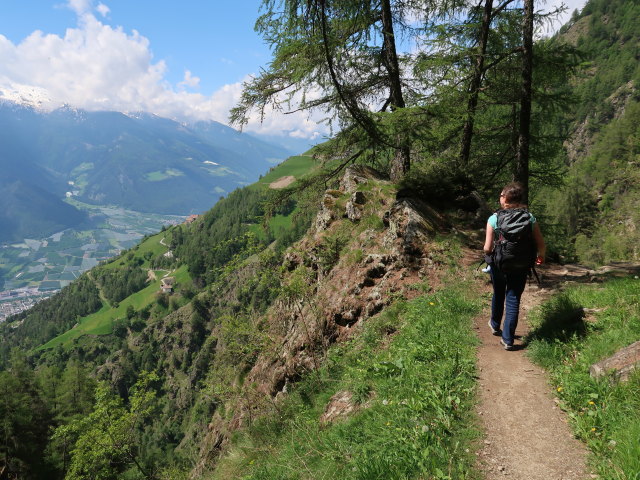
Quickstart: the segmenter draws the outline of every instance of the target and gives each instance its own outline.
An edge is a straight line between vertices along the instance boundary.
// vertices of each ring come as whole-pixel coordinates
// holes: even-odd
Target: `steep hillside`
[[[411,299],[438,286],[447,266],[455,264],[457,240],[437,240],[438,232],[449,231],[448,220],[430,207],[413,198],[395,198],[396,188],[369,168],[349,169],[338,189],[325,192],[321,210],[307,235],[292,247],[285,249],[296,239],[291,232],[304,232],[295,222],[310,225],[292,205],[280,214],[294,223],[285,236],[272,228],[266,235],[255,234],[268,186],[238,190],[192,224],[173,227],[149,238],[124,255],[94,269],[53,298],[2,325],[1,359],[5,366],[16,363],[10,350],[16,346],[28,352],[37,366],[36,378],[45,384],[64,381],[80,359],[86,375],[108,383],[124,400],[131,397],[144,370],[156,372],[154,416],[140,418],[139,430],[130,440],[138,445],[137,464],[158,471],[172,466],[185,473],[193,469],[203,474],[215,465],[215,458],[228,443],[232,431],[250,426],[253,417],[269,413],[269,405],[309,373],[325,365],[329,346],[353,339],[370,320],[402,299]],[[86,402],[61,412],[55,401],[62,392],[57,392],[48,405],[51,422],[79,442],[84,427],[72,420],[75,415],[88,412]],[[64,469],[61,447],[51,439],[46,461],[51,472]],[[283,164],[270,174],[270,178],[289,177],[300,166]],[[172,277],[172,294],[160,293],[162,277]],[[119,469],[137,472],[135,465],[124,461]]]
[[[637,53],[640,42],[640,27],[636,19],[640,16],[640,7],[636,2],[591,0],[561,31],[561,36],[579,48],[585,62],[579,76],[574,79],[574,94],[576,98],[573,108],[567,111],[566,122],[571,132],[565,145],[567,152],[567,174],[562,189],[546,194],[546,210],[556,222],[561,233],[556,248],[568,257],[574,257],[585,263],[600,264],[613,261],[638,260],[638,208],[640,204],[640,186],[637,173],[637,164],[640,145],[638,126],[640,122],[640,92],[640,68]]]
[[[475,179],[450,171],[432,158],[453,147],[439,145],[414,164],[409,178],[400,186],[369,166],[349,164],[354,158],[385,166],[388,158],[374,151],[340,156],[297,156],[275,167],[257,183],[232,191],[199,218],[146,237],[138,246],[95,268],[50,299],[0,325],[0,390],[10,392],[0,403],[5,435],[0,435],[0,469],[20,479],[200,479],[401,478],[474,479],[478,436],[472,410],[476,397],[476,337],[472,321],[486,329],[479,305],[486,302],[486,277],[472,268],[489,208],[472,186]],[[637,210],[638,102],[633,68],[619,56],[625,85],[606,81],[591,108],[612,104],[609,117],[567,109],[566,120],[574,131],[562,187],[548,186],[537,199],[541,224],[557,251],[595,262],[637,255]],[[637,404],[637,378],[627,387],[588,378],[583,349],[595,360],[637,337],[637,278],[609,287],[586,285],[597,297],[574,303],[569,292],[541,310],[542,323],[527,340],[542,358],[554,359],[561,405],[572,408],[572,421],[601,459],[601,471],[622,479],[622,453],[632,474],[637,453],[637,412],[626,409]],[[81,198],[97,201],[115,195],[135,203],[148,186],[178,185],[197,198],[199,185],[178,183],[205,168],[200,179],[224,169],[237,185],[247,172],[208,159],[240,141],[241,137],[223,129],[223,148],[206,142],[220,127],[204,123],[189,127],[144,115],[134,117],[108,112],[92,115],[64,110],[56,113],[58,130],[72,136],[93,124],[87,141],[74,136],[71,148],[55,148],[56,161],[47,163],[53,182],[64,176],[53,167],[64,164]],[[635,37],[617,35],[637,27],[624,19],[635,12],[635,2],[591,1],[566,31],[587,56],[591,39],[608,39],[610,52],[622,52]],[[583,80],[575,79],[576,94],[585,95],[601,84],[588,82],[616,67],[595,54]],[[119,146],[144,158],[134,180]],[[119,186],[111,191],[91,175],[107,171]],[[477,141],[485,155],[496,161],[491,142]],[[98,151],[100,162],[83,161],[86,151]],[[270,158],[274,151],[256,143],[253,148]],[[510,174],[506,169],[494,170],[493,182]],[[501,360],[519,352],[499,350]],[[633,418],[630,429],[613,428]],[[586,314],[598,316],[598,324],[584,320]],[[600,280],[585,274],[584,284]],[[537,124],[538,131],[559,127]]]
[[[86,217],[80,211],[62,201],[67,186],[65,181],[38,163],[38,158],[32,150],[32,138],[22,137],[15,125],[31,125],[35,118],[32,111],[17,110],[11,121],[1,113],[3,108],[0,103],[0,191],[3,201],[3,207],[0,213],[0,243],[21,240],[27,237],[39,237],[77,225]]]
[[[52,206],[60,204],[66,192],[87,203],[101,205],[110,204],[137,211],[173,214],[199,213],[208,209],[220,198],[240,186],[252,183],[264,172],[290,155],[289,151],[213,122],[186,125],[145,113],[127,115],[117,112],[89,112],[67,108],[45,113],[4,100],[0,105],[1,144],[0,167],[3,171],[2,196],[8,196],[9,183],[18,182],[30,191],[41,190],[59,199],[51,199],[50,225],[28,215],[21,217],[27,227],[21,231],[31,233],[45,229],[48,235],[60,226],[59,215]],[[29,202],[30,196],[13,196],[13,203],[20,212],[47,212]],[[20,226],[7,220],[1,226],[6,238],[24,238],[23,234],[10,230]],[[74,213],[62,224],[63,228],[77,223],[79,214]],[[34,202],[43,195],[34,193]]]

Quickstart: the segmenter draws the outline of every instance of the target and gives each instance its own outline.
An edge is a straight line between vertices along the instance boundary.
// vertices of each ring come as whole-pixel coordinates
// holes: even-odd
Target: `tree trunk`
[[[390,179],[394,182],[400,181],[410,169],[410,147],[402,147],[397,149],[391,163]]]
[[[524,0],[524,7],[523,30],[523,51],[522,74],[520,119],[517,158],[514,179],[524,184],[526,199],[528,202],[529,170],[529,156],[532,90],[533,46],[533,34],[534,0]]]
[[[405,102],[403,97],[399,65],[395,41],[390,0],[382,0],[381,4],[382,30],[383,35],[382,58],[388,75],[390,92],[389,100],[391,111],[405,107]],[[410,149],[401,135],[398,135],[397,140],[398,145],[391,163],[391,169],[390,176],[392,181],[397,181],[401,180],[410,168]]]
[[[460,166],[466,166],[469,160],[474,124],[474,119],[477,106],[484,66],[484,61],[492,16],[493,0],[486,0],[484,10],[481,28],[479,38],[478,52],[475,62],[473,76],[470,83],[469,90],[470,96],[468,100],[467,115],[463,129],[460,154]]]

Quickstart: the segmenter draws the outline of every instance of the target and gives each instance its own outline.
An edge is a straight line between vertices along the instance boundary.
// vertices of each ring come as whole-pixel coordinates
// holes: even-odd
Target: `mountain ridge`
[[[0,101],[0,163],[4,181],[0,186],[0,195],[13,195],[13,202],[21,211],[30,213],[20,225],[0,219],[3,241],[12,241],[35,235],[45,236],[59,230],[79,225],[82,213],[73,213],[63,201],[65,194],[86,203],[97,205],[109,204],[140,212],[186,215],[206,211],[220,198],[240,186],[250,184],[271,167],[288,157],[292,153],[283,148],[241,133],[216,122],[181,123],[145,112],[125,113],[109,111],[92,112],[67,106],[49,112],[4,99]],[[6,186],[9,179],[32,190],[50,194],[49,201],[57,210],[70,212],[66,221],[63,216],[53,230],[47,227],[45,203],[30,205],[28,196],[15,197]]]

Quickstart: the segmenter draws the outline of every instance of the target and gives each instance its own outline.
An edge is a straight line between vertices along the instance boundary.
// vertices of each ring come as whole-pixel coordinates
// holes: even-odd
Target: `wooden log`
[[[616,378],[622,381],[626,381],[632,371],[640,365],[640,340],[620,350],[613,355],[590,366],[590,374],[592,378],[598,378],[609,373],[613,373]]]

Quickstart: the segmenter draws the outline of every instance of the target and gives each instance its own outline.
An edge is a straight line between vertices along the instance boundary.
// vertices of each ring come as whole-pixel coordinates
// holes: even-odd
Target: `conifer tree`
[[[252,111],[257,111],[263,119],[269,106],[280,108],[285,106],[292,110],[319,110],[325,113],[327,121],[344,132],[356,131],[351,140],[361,134],[366,140],[358,147],[391,151],[391,175],[394,180],[400,180],[410,167],[411,141],[399,114],[407,106],[405,97],[408,54],[399,52],[397,44],[397,28],[405,31],[412,27],[402,22],[410,9],[405,2],[393,2],[389,0],[279,0],[264,0],[263,5],[266,12],[257,22],[256,28],[273,49],[273,59],[266,70],[245,84],[241,101],[231,112],[232,123],[244,125]],[[412,11],[427,10],[432,2],[422,1],[413,3]]]

